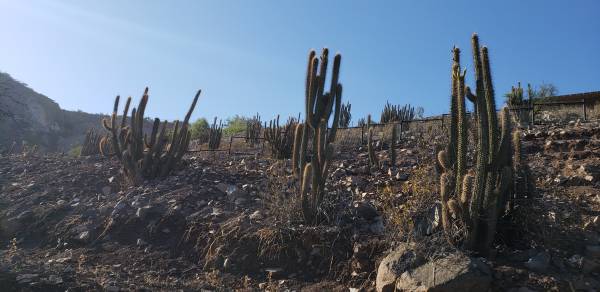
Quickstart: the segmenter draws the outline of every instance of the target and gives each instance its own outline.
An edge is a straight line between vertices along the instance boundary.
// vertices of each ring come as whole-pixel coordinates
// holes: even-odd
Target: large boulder
[[[394,291],[397,278],[408,269],[413,268],[422,263],[422,259],[419,258],[414,250],[412,245],[405,243],[403,243],[393,250],[383,259],[378,268],[376,280],[376,288],[377,292],[383,292]]]
[[[492,273],[489,267],[479,259],[470,257],[458,252],[445,257],[431,261],[416,268],[405,271],[396,281],[396,291],[433,291],[440,292],[461,291],[484,292],[489,290],[492,279]]]

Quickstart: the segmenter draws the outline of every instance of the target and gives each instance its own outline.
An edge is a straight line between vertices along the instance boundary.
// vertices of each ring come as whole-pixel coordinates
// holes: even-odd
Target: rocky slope
[[[299,219],[297,199],[289,162],[272,160],[260,155],[232,157],[224,154],[194,154],[186,157],[184,166],[166,179],[149,181],[138,187],[124,186],[120,180],[118,161],[99,157],[73,158],[56,155],[4,155],[0,160],[0,287],[41,291],[136,290],[230,291],[235,288],[244,290],[373,291],[382,287],[381,281],[387,281],[386,287],[412,289],[418,286],[446,292],[452,287],[498,291],[590,291],[599,290],[600,256],[600,164],[598,155],[600,127],[597,123],[537,127],[523,134],[524,149],[535,177],[538,193],[525,211],[514,215],[509,230],[500,230],[495,253],[487,259],[471,258],[446,244],[439,226],[436,175],[433,161],[436,137],[405,134],[398,148],[398,165],[386,167],[387,150],[378,151],[383,169],[368,169],[366,150],[356,145],[339,145],[328,189],[333,199],[325,204],[326,220],[318,227],[305,226]],[[419,247],[413,253],[386,253],[391,249],[398,251],[409,238]],[[385,271],[386,262],[395,269]],[[466,268],[456,269],[458,262]]]
[[[80,144],[86,131],[90,128],[99,128],[102,115],[62,110],[57,103],[45,96],[36,92],[25,84],[14,79],[9,74],[0,72],[0,149],[8,148],[16,141],[19,147],[23,141],[31,145],[38,145],[43,151],[66,151],[78,144]]]

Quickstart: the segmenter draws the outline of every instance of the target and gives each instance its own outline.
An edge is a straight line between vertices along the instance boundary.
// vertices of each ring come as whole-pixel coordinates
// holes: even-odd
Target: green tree
[[[236,115],[235,116],[227,118],[226,122],[226,126],[223,130],[226,135],[232,135],[240,133],[245,132],[247,124],[248,118],[242,116]]]
[[[538,89],[534,91],[534,98],[539,100],[543,100],[549,97],[550,97],[558,95],[558,89],[554,84],[550,83],[543,83],[538,86]]]
[[[209,124],[205,118],[198,118],[191,126],[191,138],[194,139],[198,139],[200,143],[201,144],[207,142],[209,133]]]

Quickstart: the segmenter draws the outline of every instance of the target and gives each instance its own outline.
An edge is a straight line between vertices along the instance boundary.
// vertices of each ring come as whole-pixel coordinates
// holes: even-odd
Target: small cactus
[[[371,117],[372,116],[368,115],[367,120],[367,128],[368,132],[367,141],[367,146],[369,162],[369,169],[373,168],[374,167],[379,167],[379,162],[374,148],[375,148],[373,141],[373,128],[371,125]]]
[[[96,155],[100,153],[100,147],[101,135],[97,133],[92,129],[91,129],[86,132],[82,146],[80,154],[80,156],[87,156]]]
[[[390,143],[389,150],[390,166],[394,167],[396,164],[396,149],[397,133],[397,129],[396,125],[392,125],[392,129]]]
[[[262,124],[260,115],[257,113],[254,117],[248,120],[247,120],[246,124],[245,139],[246,143],[252,146],[253,146],[260,143],[259,142],[260,135],[262,131]]]
[[[342,104],[340,110],[339,127],[341,128],[345,128],[349,126],[350,124],[352,115],[351,114],[351,105],[348,101],[346,104]]]
[[[221,120],[217,125],[217,117],[215,117],[213,122],[209,129],[208,148],[210,150],[215,150],[219,149],[221,143],[223,130],[223,125]]]
[[[287,122],[284,126],[280,126],[279,121],[279,114],[276,119],[270,121],[268,126],[265,125],[264,135],[264,139],[269,143],[271,150],[273,158],[278,159],[286,159],[291,157],[292,153],[292,149],[294,141],[294,131],[296,127],[297,121],[293,118],[289,118]]]

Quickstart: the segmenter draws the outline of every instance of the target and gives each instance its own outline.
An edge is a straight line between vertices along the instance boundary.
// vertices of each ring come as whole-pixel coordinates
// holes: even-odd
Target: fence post
[[[585,101],[586,100],[582,99],[582,103],[583,117],[584,121],[587,121],[586,104]]]
[[[231,137],[230,135],[229,146],[228,151],[228,155],[231,155],[232,144],[233,138],[233,134]]]

